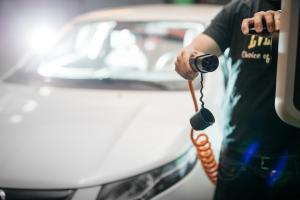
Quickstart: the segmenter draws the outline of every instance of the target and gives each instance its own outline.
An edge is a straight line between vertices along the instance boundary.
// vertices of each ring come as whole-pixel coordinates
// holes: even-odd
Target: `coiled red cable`
[[[218,170],[218,164],[213,153],[211,146],[211,144],[208,137],[205,133],[201,133],[195,136],[194,133],[195,133],[193,129],[191,127],[190,136],[192,141],[196,149],[198,158],[206,174],[210,180],[213,184],[216,184],[217,180]],[[191,93],[195,109],[195,112],[198,112],[199,108],[198,109],[198,104],[196,98],[194,87],[192,81],[188,81],[189,88]]]

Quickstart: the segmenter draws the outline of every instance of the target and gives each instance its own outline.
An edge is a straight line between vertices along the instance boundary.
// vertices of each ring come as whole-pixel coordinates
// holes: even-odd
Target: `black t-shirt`
[[[244,152],[256,146],[257,153],[265,155],[279,155],[283,153],[296,154],[300,154],[300,129],[290,126],[279,119],[275,111],[275,96],[276,78],[277,56],[277,41],[270,36],[246,36],[241,33],[241,24],[243,19],[251,17],[258,11],[276,10],[280,9],[280,1],[269,1],[239,0],[229,4],[213,19],[211,25],[203,32],[215,40],[224,54],[225,60],[223,67],[224,71],[226,88],[224,104],[224,115],[225,125],[224,129],[225,135],[223,142],[223,148]]]

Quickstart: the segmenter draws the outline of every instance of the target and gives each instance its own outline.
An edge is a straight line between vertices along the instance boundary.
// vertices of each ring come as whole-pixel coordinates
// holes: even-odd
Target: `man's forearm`
[[[197,51],[198,52],[206,53],[215,55],[220,56],[222,53],[218,45],[215,41],[214,39],[209,36],[205,34],[200,34],[194,39],[190,45],[188,45],[188,48],[191,48]]]

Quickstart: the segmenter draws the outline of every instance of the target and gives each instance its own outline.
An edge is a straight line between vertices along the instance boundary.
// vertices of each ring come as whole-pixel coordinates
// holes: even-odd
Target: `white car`
[[[39,56],[33,54],[23,59],[20,63],[1,78],[0,93],[0,200],[18,199],[83,200],[129,200],[166,199],[177,190],[171,190],[194,170],[197,162],[195,151],[189,139],[189,119],[193,112],[193,107],[187,88],[187,82],[174,72],[174,60],[179,49],[205,28],[221,7],[212,5],[184,6],[158,5],[154,6],[140,6],[92,12],[76,18],[64,26],[56,43],[46,54]],[[188,193],[180,199],[193,199]]]

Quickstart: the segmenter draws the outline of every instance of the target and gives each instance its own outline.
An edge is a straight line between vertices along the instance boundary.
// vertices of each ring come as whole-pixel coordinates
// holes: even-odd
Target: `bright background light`
[[[51,26],[43,25],[39,25],[41,26],[37,26],[31,29],[28,34],[28,42],[29,48],[33,51],[38,54],[43,54],[46,52],[54,45],[56,32]]]

